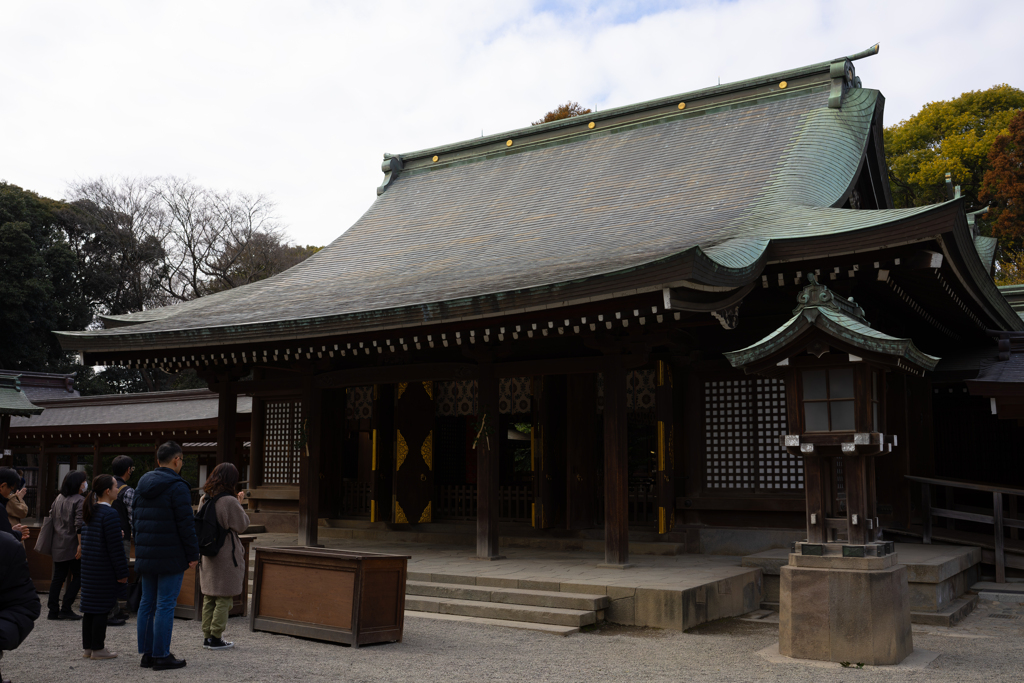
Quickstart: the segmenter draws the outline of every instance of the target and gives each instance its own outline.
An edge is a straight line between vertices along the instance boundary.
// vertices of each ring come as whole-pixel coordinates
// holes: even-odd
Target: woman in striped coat
[[[87,496],[83,509],[81,576],[81,610],[83,614],[83,657],[97,660],[117,657],[106,649],[104,644],[108,614],[115,603],[119,593],[128,576],[128,567],[123,548],[120,516],[110,505],[117,497],[116,483],[112,475],[100,475],[94,479],[92,492]]]

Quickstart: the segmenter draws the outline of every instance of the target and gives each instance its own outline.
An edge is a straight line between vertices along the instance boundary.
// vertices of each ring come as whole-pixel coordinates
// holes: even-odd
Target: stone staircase
[[[604,595],[597,595],[495,587],[428,581],[408,580],[406,591],[406,616],[486,624],[539,631],[560,635],[575,633],[582,627],[603,622],[610,599]]]
[[[406,617],[465,622],[529,630],[564,636],[579,632],[579,628],[603,622],[610,600],[609,596],[562,592],[493,587],[410,579],[406,582]],[[248,588],[251,596],[253,586],[254,566],[251,560],[248,570]],[[451,575],[450,580],[458,581],[460,577]]]

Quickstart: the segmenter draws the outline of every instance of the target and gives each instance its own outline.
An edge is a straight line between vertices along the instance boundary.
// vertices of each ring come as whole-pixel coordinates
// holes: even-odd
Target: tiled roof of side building
[[[840,107],[829,106],[834,94],[829,62],[781,74],[571,120],[488,139],[393,157],[384,164],[392,169],[383,192],[358,221],[332,244],[288,271],[267,280],[164,309],[119,317],[111,323],[131,326],[91,332],[61,333],[62,345],[74,350],[141,349],[342,333],[464,318],[614,292],[615,283],[629,278],[629,288],[667,286],[674,280],[727,289],[743,286],[758,276],[772,242],[843,233],[899,222],[937,208],[857,211],[836,208],[846,199],[860,165],[882,96],[874,89],[847,89]]]

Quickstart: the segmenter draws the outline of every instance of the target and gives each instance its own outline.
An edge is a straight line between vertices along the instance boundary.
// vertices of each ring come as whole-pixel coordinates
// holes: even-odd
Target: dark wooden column
[[[323,390],[313,385],[313,377],[304,378],[301,401],[302,416],[299,461],[299,502],[298,541],[299,545],[318,547],[320,450],[321,442],[322,398]]]
[[[98,440],[93,443],[93,478],[103,473],[102,466],[102,455],[100,449],[100,443]]]
[[[824,458],[812,456],[803,458],[804,478],[804,484],[806,499],[806,521],[808,542],[815,543],[827,543],[826,512],[825,499],[830,489],[827,479],[827,469],[824,465]]]
[[[477,506],[476,539],[477,557],[492,560],[501,559],[499,548],[498,510],[499,506],[499,462],[500,446],[498,430],[499,418],[498,402],[499,398],[499,386],[492,363],[479,365],[477,377],[478,385],[478,412],[486,426],[477,441]]]
[[[595,523],[596,484],[600,473],[600,463],[596,462],[595,447],[597,412],[596,376],[590,373],[569,375],[567,379],[566,432],[567,483],[566,490],[567,499],[566,512],[568,529],[590,529]]]
[[[371,458],[372,483],[371,488],[371,522],[391,522],[394,508],[395,436],[395,384],[375,384],[373,388]]]
[[[52,479],[50,475],[49,460],[45,448],[45,442],[41,441],[39,445],[37,485],[37,497],[36,495],[37,506],[36,517],[41,522],[44,517],[48,515],[50,503],[50,490],[53,485]]]
[[[673,393],[673,376],[671,364],[659,359],[656,363],[656,399],[657,433],[657,463],[656,486],[658,510],[658,534],[664,534],[673,531],[675,512],[675,447]]]
[[[250,448],[250,468],[248,489],[253,489],[263,484],[266,418],[266,400],[253,395],[251,413]]]
[[[847,525],[848,544],[863,544],[869,541],[868,517],[870,516],[867,503],[866,474],[867,469],[864,456],[843,456],[843,475],[846,495],[847,515]]]
[[[4,452],[8,447],[11,415],[0,415],[0,458],[5,458]],[[7,465],[6,461],[4,464]]]
[[[628,460],[626,394],[626,377],[621,355],[607,356],[604,368],[604,418],[605,536],[605,564],[619,566],[628,565],[629,556],[627,488],[628,484]]]
[[[240,465],[235,456],[235,442],[237,434],[237,406],[238,388],[236,383],[224,381],[220,384],[218,396],[217,460],[217,464],[224,462],[232,462],[236,467]]]

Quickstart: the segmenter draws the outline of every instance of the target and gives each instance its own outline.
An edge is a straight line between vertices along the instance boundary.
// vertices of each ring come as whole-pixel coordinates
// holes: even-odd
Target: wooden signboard
[[[355,646],[381,642],[398,642],[402,640],[408,555],[403,556],[307,547],[257,547],[250,628],[255,630],[349,644]]]
[[[198,567],[187,569],[184,574],[182,585],[175,608],[175,617],[190,619],[202,619],[203,594],[201,590]],[[246,568],[241,594],[235,596],[228,616],[243,616],[247,615],[248,591],[248,568]],[[239,536],[242,543],[246,564],[248,564],[250,546],[255,536]]]

